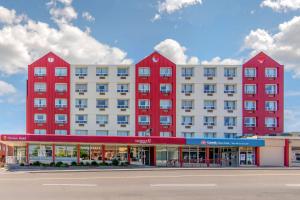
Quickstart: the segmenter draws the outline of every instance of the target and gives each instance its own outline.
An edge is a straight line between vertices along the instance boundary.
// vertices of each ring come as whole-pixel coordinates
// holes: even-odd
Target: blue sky
[[[51,50],[72,63],[122,63],[137,62],[155,49],[168,56],[178,63],[238,63],[246,60],[256,53],[262,50],[286,66],[285,79],[285,110],[286,114],[285,131],[300,131],[300,69],[300,38],[300,4],[299,0],[289,2],[285,0],[253,0],[249,1],[235,0],[222,1],[218,0],[126,0],[91,0],[87,1],[79,0],[14,0],[0,0],[0,133],[25,133],[25,125],[26,65],[38,57]]]

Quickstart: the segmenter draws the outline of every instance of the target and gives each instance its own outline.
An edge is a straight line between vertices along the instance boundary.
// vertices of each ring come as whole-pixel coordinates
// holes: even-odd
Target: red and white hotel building
[[[1,135],[1,142],[15,147],[14,156],[20,162],[30,163],[35,161],[48,162],[87,162],[93,160],[101,162],[108,162],[115,159],[133,164],[167,166],[227,166],[260,165],[260,148],[265,145],[262,139],[250,139],[244,137],[269,135],[283,133],[283,119],[284,67],[265,54],[260,53],[242,65],[177,65],[167,58],[155,52],[133,65],[124,65],[70,64],[55,54],[49,53],[28,66],[26,118],[26,135]]]

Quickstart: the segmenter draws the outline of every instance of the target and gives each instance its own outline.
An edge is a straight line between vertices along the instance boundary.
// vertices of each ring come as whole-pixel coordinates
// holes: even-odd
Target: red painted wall
[[[172,137],[176,137],[176,65],[168,59],[157,52],[155,52],[150,55],[143,59],[143,60],[136,64],[136,100],[135,98],[136,106],[136,126],[136,134],[137,136],[139,131],[145,131],[150,128],[152,129],[151,136],[160,136],[160,132],[167,132],[167,131],[172,133]],[[150,115],[150,126],[142,126],[138,124],[138,115]],[[168,126],[160,126],[160,115],[168,115],[172,116],[172,125]],[[138,108],[138,99],[150,99],[150,110],[143,110]],[[160,99],[168,99],[172,100],[172,108],[168,110],[160,110]],[[160,93],[160,84],[164,83],[172,84],[172,89],[171,93],[167,95]],[[150,83],[150,93],[144,94],[139,93],[138,88],[139,83]],[[172,77],[160,77],[160,67],[168,67],[172,68]],[[146,78],[144,77],[139,77],[138,73],[140,67],[150,67],[150,76]]]
[[[46,129],[47,134],[54,134],[55,129],[60,129],[67,130],[67,133],[70,134],[70,65],[65,61],[53,53],[50,52],[44,56],[34,62],[28,66],[27,96],[26,109],[26,134],[33,134],[35,129]],[[47,123],[43,124],[38,124],[34,123],[34,113],[43,113],[47,114]],[[34,82],[44,82],[47,84],[46,93],[38,93],[34,92]],[[63,98],[67,99],[68,107],[61,109],[55,108],[55,98]],[[67,114],[67,123],[62,125],[55,124],[55,114]],[[44,108],[34,108],[34,98],[46,98],[46,102],[47,106]],[[63,77],[55,77],[55,67],[66,67],[68,71],[67,76]],[[46,67],[46,76],[42,77],[34,77],[34,67]],[[67,92],[63,93],[59,93],[55,92],[55,83],[67,83]],[[49,62],[49,58],[54,59],[53,62]]]
[[[282,133],[284,129],[284,66],[279,64],[271,58],[264,53],[262,52],[252,58],[243,65],[243,113],[243,134],[251,134],[262,135],[276,133]],[[265,93],[265,84],[277,84],[278,93],[274,96],[269,95]],[[245,94],[244,89],[244,84],[256,84],[257,92],[254,96]],[[269,67],[277,67],[277,78],[274,79],[265,77],[265,68]],[[273,128],[265,128],[265,117],[277,117],[277,127]],[[270,101],[277,101],[277,106],[278,108],[276,112],[265,111],[265,101]],[[248,128],[244,126],[244,117],[256,117],[256,127],[252,128]],[[256,67],[256,78],[251,79],[245,77],[244,69],[248,67]],[[251,100],[256,101],[256,111],[246,111],[244,108],[244,101]]]

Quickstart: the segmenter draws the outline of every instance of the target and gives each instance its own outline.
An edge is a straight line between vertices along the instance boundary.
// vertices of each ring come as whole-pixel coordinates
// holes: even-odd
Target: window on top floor
[[[96,76],[108,76],[108,68],[106,67],[100,67],[96,68]]]
[[[117,68],[117,76],[122,76],[120,77],[129,76],[129,69],[127,68],[122,68],[124,67],[120,68]]]
[[[55,70],[55,76],[61,76],[59,77],[66,76],[67,76],[67,68],[65,67],[56,67]]]
[[[75,76],[84,77],[82,76],[87,76],[88,74],[88,68],[86,67],[78,67],[76,68],[75,69]]]
[[[265,71],[265,77],[273,78],[277,77],[277,68],[266,68]]]
[[[216,75],[216,68],[204,68],[204,76],[207,77],[215,77]]]
[[[256,77],[256,68],[245,68],[244,71],[244,76],[250,78],[252,78]]]
[[[160,70],[160,76],[163,77],[171,77],[172,75],[172,68],[168,67],[161,67]]]
[[[141,67],[138,69],[138,73],[140,77],[146,77],[150,76],[150,68],[148,67]]]
[[[181,69],[182,77],[193,77],[194,73],[194,68],[190,67],[185,67]]]
[[[46,76],[46,68],[44,67],[35,67],[34,70],[34,76],[40,76],[38,77],[42,76]]]
[[[236,76],[236,68],[234,68],[230,67],[232,68],[224,68],[224,77],[232,78]]]
[[[46,92],[46,83],[34,83],[34,91],[37,92]]]

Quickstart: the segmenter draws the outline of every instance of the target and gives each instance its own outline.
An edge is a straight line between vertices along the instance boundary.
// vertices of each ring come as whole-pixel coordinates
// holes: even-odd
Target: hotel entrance
[[[154,156],[154,147],[144,146],[132,146],[130,149],[130,164],[135,165],[153,166],[155,165]]]
[[[221,148],[221,166],[224,167],[237,167],[238,165],[238,148],[234,147],[223,147],[225,148]]]

